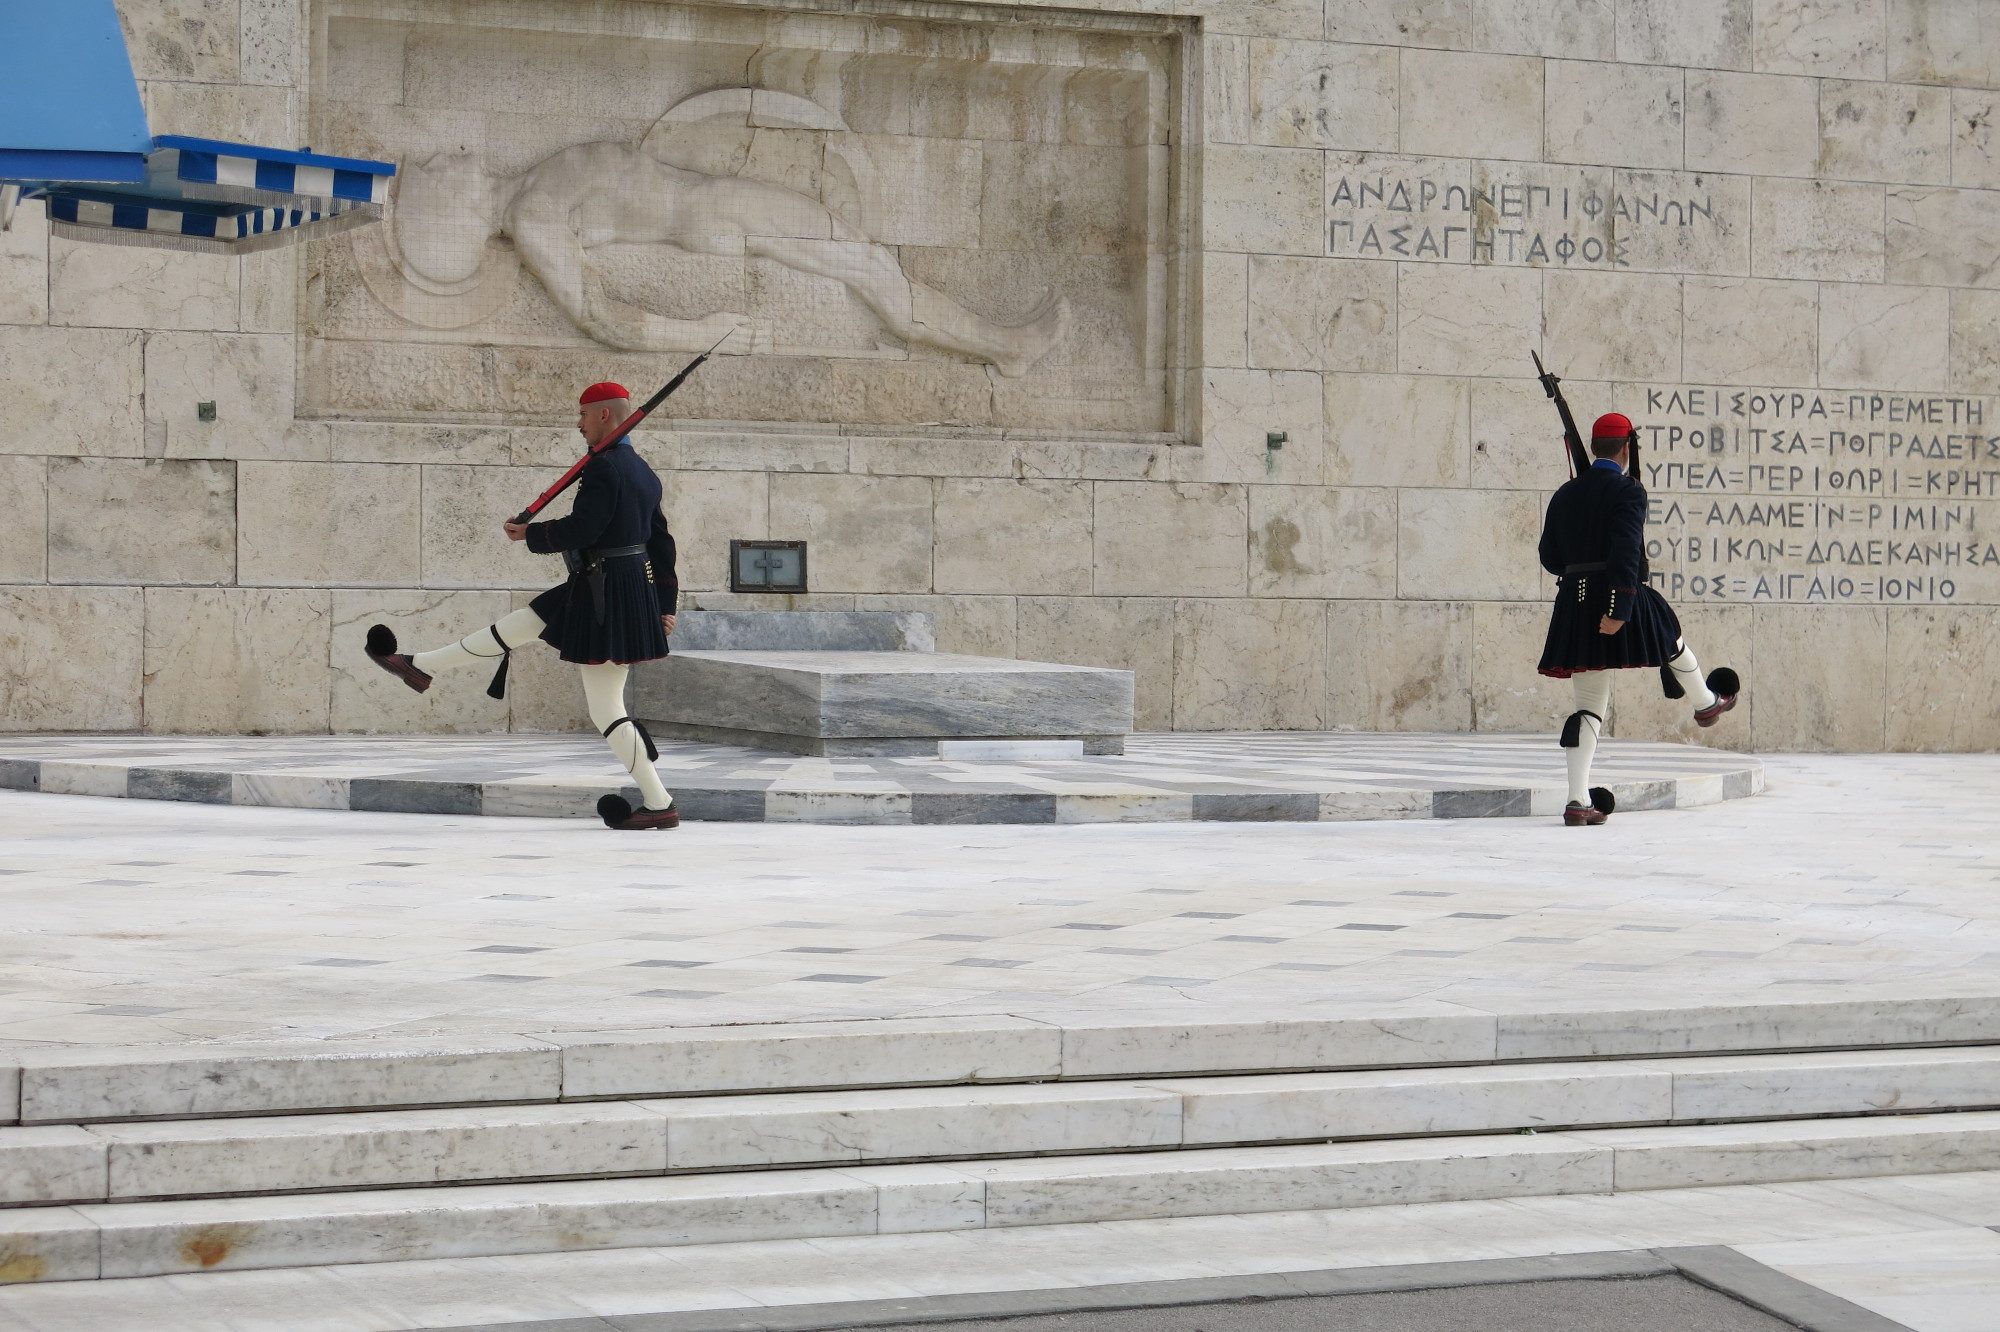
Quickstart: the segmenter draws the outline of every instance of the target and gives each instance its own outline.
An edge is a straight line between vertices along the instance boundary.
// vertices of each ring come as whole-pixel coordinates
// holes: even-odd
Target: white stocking
[[[672,802],[647,754],[645,741],[633,724],[620,725],[608,730],[613,724],[629,716],[625,703],[625,689],[630,667],[619,663],[582,664],[580,668],[589,714],[593,723],[605,737],[615,756],[632,774],[640,790],[645,808],[656,810],[668,809]]]
[[[1693,702],[1694,708],[1699,711],[1712,707],[1717,699],[1703,679],[1695,656],[1682,639],[1677,653],[1667,664]]]
[[[490,627],[478,630],[458,642],[412,655],[412,664],[427,675],[435,675],[443,670],[484,660],[494,661],[506,654],[493,636],[497,633],[508,649],[517,648],[539,636],[546,624],[532,609],[524,608],[512,612]]]
[[[1580,718],[1577,747],[1565,749],[1568,777],[1568,801],[1573,804],[1590,805],[1589,778],[1603,719],[1608,710],[1611,687],[1611,673],[1607,670],[1579,672],[1572,676],[1575,711],[1590,714]]]

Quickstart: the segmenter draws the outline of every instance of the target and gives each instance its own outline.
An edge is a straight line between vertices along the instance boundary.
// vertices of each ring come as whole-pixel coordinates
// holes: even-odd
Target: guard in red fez
[[[1560,580],[1539,672],[1573,681],[1576,708],[1565,723],[1560,744],[1567,750],[1568,801],[1563,820],[1568,827],[1602,824],[1616,805],[1607,789],[1589,787],[1590,768],[1610,699],[1611,670],[1658,667],[1667,698],[1693,697],[1697,724],[1707,728],[1736,705],[1741,686],[1736,672],[1723,666],[1704,679],[1672,608],[1649,583],[1643,536],[1649,502],[1643,484],[1625,470],[1638,434],[1624,414],[1601,415],[1592,428],[1590,467],[1561,487],[1550,501],[1539,546],[1540,564]]]
[[[537,596],[529,605],[451,645],[412,655],[400,654],[393,631],[379,623],[368,630],[367,654],[419,693],[428,689],[437,671],[484,660],[500,662],[488,694],[503,697],[508,653],[537,637],[579,666],[590,716],[637,784],[644,806],[635,811],[621,795],[605,795],[597,807],[608,826],[622,830],[678,827],[679,815],[654,766],[658,751],[642,725],[627,713],[624,699],[630,664],[666,657],[677,608],[676,547],[661,509],[662,485],[625,436],[593,455],[583,469],[570,516],[552,521],[502,524],[507,536],[539,554],[562,553],[570,571],[567,581]],[[578,429],[593,450],[633,414],[628,391],[616,383],[598,383],[581,394]]]

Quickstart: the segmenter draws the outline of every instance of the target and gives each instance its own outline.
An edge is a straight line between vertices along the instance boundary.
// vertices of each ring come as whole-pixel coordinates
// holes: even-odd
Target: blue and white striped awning
[[[161,136],[146,155],[144,181],[132,185],[53,181],[21,182],[23,198],[44,198],[54,234],[70,239],[222,253],[252,252],[339,232],[381,219],[393,164],[176,136]]]
[[[53,232],[70,239],[231,253],[263,249],[340,231],[381,218],[392,164],[177,136],[151,137],[113,0],[0,0],[0,219],[3,230],[20,199],[45,199]]]

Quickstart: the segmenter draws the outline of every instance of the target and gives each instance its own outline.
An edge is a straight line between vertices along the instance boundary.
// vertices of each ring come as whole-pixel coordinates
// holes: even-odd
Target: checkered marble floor
[[[687,818],[738,821],[1000,823],[1476,817],[1553,812],[1564,800],[1561,753],[1546,735],[1256,733],[1134,735],[1124,756],[1041,761],[968,761],[931,758],[813,758],[722,745],[662,743],[659,768]],[[0,786],[75,794],[126,795],[203,802],[413,812],[589,817],[598,796],[630,781],[595,736],[0,737]],[[1608,740],[1600,748],[1596,776],[1631,810],[1692,806],[1752,794],[1762,783],[1762,767],[1753,757],[1693,746]]]
[[[266,808],[0,792],[0,1043],[108,1043],[384,1034],[479,1034],[950,1014],[1327,1014],[1428,999],[1524,1007],[1990,993],[1999,980],[2000,756],[1875,756],[1770,758],[1771,789],[1756,798],[1614,818],[1600,829],[1565,829],[1554,818],[1347,822],[855,827],[690,822],[676,832],[628,837],[582,821]],[[1268,742],[1271,764],[1284,764],[1291,739]]]

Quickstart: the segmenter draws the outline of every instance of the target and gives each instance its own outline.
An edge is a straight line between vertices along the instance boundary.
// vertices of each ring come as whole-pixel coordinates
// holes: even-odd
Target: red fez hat
[[[630,395],[627,389],[614,382],[602,382],[592,385],[583,391],[579,400],[581,407],[604,401],[629,399]]]
[[[1592,439],[1629,439],[1635,432],[1633,425],[1627,416],[1617,413],[1609,413],[1599,417],[1593,425]]]

